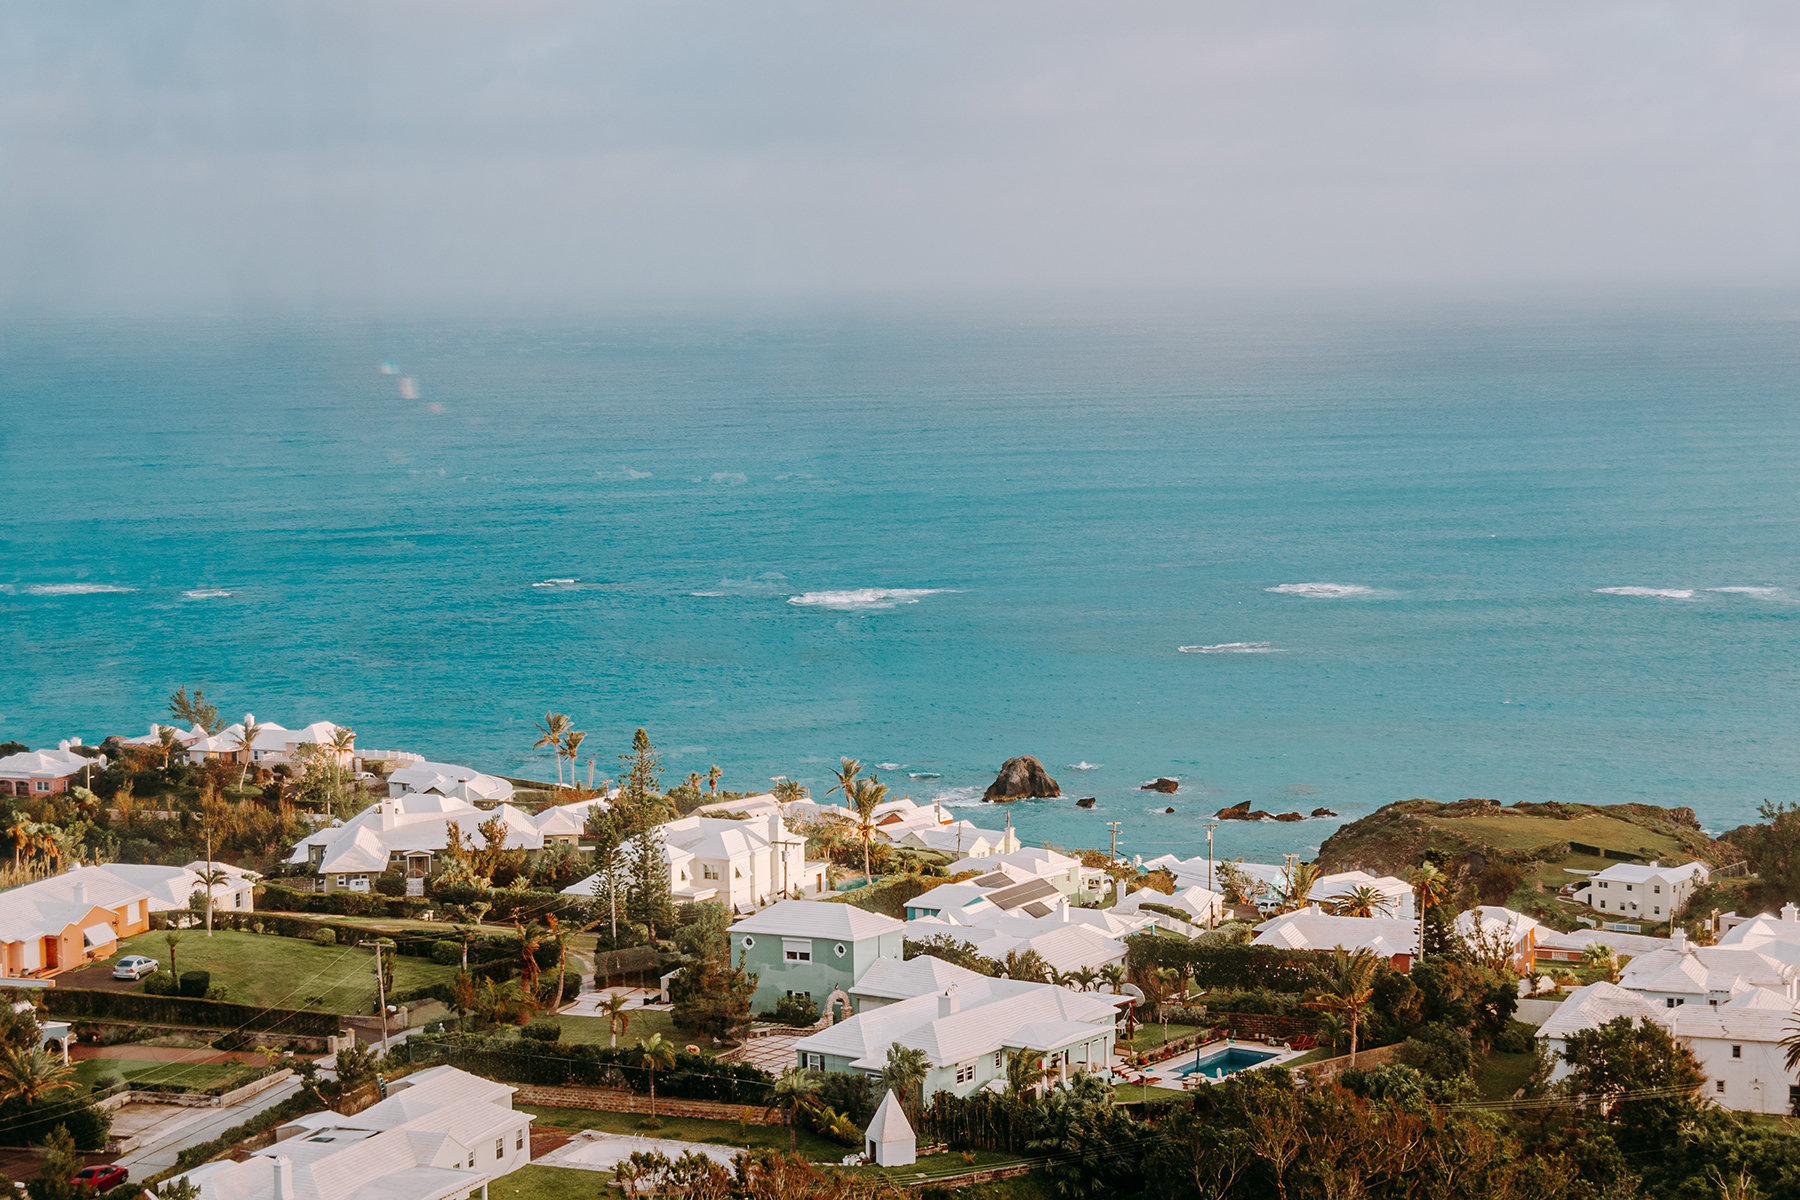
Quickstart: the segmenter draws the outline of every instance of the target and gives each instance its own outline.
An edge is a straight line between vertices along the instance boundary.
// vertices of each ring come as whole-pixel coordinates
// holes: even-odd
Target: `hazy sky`
[[[338,297],[468,300],[685,292],[796,294],[921,289],[1689,280],[1791,283],[1800,261],[1800,11],[1788,4],[999,3],[311,3],[8,4],[0,15],[0,300],[59,306],[329,302]]]

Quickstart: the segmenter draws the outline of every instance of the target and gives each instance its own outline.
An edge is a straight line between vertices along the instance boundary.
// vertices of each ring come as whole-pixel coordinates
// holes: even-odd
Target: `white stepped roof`
[[[903,930],[904,923],[881,914],[867,911],[843,903],[789,899],[781,901],[733,924],[728,932],[743,934],[844,939],[854,941]]]

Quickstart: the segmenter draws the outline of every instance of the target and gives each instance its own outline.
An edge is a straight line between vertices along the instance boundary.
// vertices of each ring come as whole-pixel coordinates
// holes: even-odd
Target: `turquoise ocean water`
[[[1008,806],[1026,839],[1104,846],[1106,821],[1123,821],[1126,852],[1202,851],[1204,814],[1242,799],[1273,812],[1327,806],[1350,818],[1408,796],[1689,804],[1716,830],[1795,793],[1800,705],[1800,301],[1718,295],[1686,301],[1129,300],[402,321],[303,317],[10,321],[0,342],[0,666],[0,736],[35,743],[144,730],[177,684],[200,684],[234,716],[353,724],[363,744],[549,777],[531,722],[551,707],[571,714],[604,767],[642,723],[665,749],[672,776],[720,764],[726,786],[752,789],[785,772],[824,790],[827,766],[849,753],[913,796],[968,804],[1007,755],[1038,754],[1072,798]],[[1316,846],[1337,822],[1221,827],[1219,852],[1258,858]],[[1169,800],[1136,789],[1161,773],[1183,781]]]

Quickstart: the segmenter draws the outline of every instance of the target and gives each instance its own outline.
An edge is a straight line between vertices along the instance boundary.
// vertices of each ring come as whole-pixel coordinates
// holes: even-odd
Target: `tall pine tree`
[[[676,922],[672,900],[668,860],[660,829],[650,828],[636,837],[631,848],[627,894],[627,908],[631,920],[647,927],[653,939],[671,930]]]

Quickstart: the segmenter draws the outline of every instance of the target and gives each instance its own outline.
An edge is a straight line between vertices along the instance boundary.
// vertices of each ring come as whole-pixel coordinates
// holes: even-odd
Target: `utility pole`
[[[358,942],[359,947],[373,947],[376,953],[376,970],[378,989],[378,1008],[382,1031],[383,1058],[385,1058],[389,1048],[387,1007],[385,1003],[385,982],[382,969],[381,956],[383,944],[379,938],[378,940]]]
[[[1213,884],[1213,833],[1217,826],[1217,820],[1206,823],[1208,857],[1207,891],[1211,892],[1215,890]]]
[[[1111,849],[1108,857],[1113,860],[1117,860],[1117,847],[1122,826],[1122,822],[1118,821],[1107,822],[1107,826],[1111,832]]]

